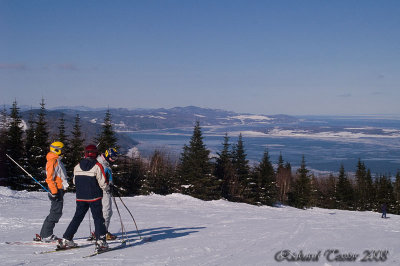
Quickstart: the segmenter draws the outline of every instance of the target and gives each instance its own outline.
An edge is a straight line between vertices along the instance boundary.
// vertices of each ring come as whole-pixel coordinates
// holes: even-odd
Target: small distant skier
[[[387,207],[386,203],[383,203],[381,207],[382,209],[382,214],[381,218],[386,218],[387,208]]]
[[[46,182],[50,191],[49,198],[51,202],[50,213],[46,218],[41,228],[40,235],[36,235],[35,239],[33,240],[37,241],[49,242],[58,240],[57,236],[53,234],[53,230],[56,224],[62,216],[63,204],[64,191],[69,186],[67,181],[68,177],[66,173],[65,167],[61,161],[62,156],[61,156],[64,145],[62,142],[57,141],[50,144],[50,151],[46,157],[47,161],[46,166]]]
[[[107,230],[106,237],[107,240],[115,240],[116,236],[110,233],[108,230],[112,214],[113,214],[112,209],[112,198],[111,191],[113,183],[112,176],[112,170],[110,164],[116,162],[118,155],[117,148],[109,148],[103,153],[97,157],[97,161],[103,166],[107,181],[110,187],[110,190],[103,190],[103,197],[102,201],[103,209],[103,216],[105,220],[105,225]]]
[[[73,181],[76,188],[76,210],[73,218],[66,230],[62,239],[59,240],[57,247],[61,249],[72,248],[78,245],[72,240],[87,212],[90,208],[94,220],[96,243],[95,241],[96,251],[100,251],[108,249],[108,244],[106,241],[106,233],[107,231],[104,222],[105,222],[102,211],[102,204],[103,190],[108,191],[109,187],[106,180],[104,170],[101,164],[96,161],[98,153],[97,149],[95,145],[89,145],[85,147],[85,158],[81,160],[79,164],[74,167],[74,176]]]

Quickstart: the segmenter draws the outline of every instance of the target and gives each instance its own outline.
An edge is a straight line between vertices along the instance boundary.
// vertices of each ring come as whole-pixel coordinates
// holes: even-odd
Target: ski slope
[[[142,243],[134,243],[129,247],[112,251],[89,258],[82,258],[95,250],[92,243],[82,240],[89,235],[88,218],[84,220],[75,236],[83,247],[78,249],[46,254],[34,254],[43,251],[54,249],[55,245],[12,245],[4,243],[10,241],[29,241],[39,232],[43,221],[48,214],[50,203],[45,192],[13,191],[0,186],[0,265],[194,265],[357,265],[400,265],[400,216],[388,214],[389,219],[381,219],[379,213],[367,212],[355,212],[314,208],[306,210],[301,210],[289,207],[259,207],[220,200],[205,202],[182,194],[140,196],[123,199],[132,212],[143,237],[152,237],[152,242]],[[75,209],[75,194],[66,193],[63,216],[55,228],[55,234],[61,237],[72,217]],[[118,204],[130,241],[138,239],[134,223],[122,204]],[[120,234],[120,222],[115,207],[110,227],[112,233]],[[312,258],[317,261],[287,261],[292,258],[299,259],[299,253],[304,254],[303,259]],[[283,250],[289,250],[293,257],[287,257]],[[346,257],[356,261],[335,261]],[[371,254],[376,250],[375,259]],[[363,259],[372,261],[362,262]],[[373,259],[383,260],[378,262]],[[284,260],[279,262],[275,259]]]

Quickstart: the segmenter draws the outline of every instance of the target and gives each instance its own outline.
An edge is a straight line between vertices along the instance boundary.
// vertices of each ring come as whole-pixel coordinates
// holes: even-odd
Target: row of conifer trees
[[[113,165],[114,181],[120,195],[130,196],[154,193],[164,195],[172,193],[182,193],[206,200],[223,199],[251,204],[273,206],[280,203],[300,208],[316,206],[330,209],[369,210],[377,211],[383,203],[387,204],[389,212],[400,214],[400,172],[393,181],[392,176],[382,175],[372,176],[371,172],[360,159],[357,164],[355,173],[350,176],[342,166],[337,174],[317,177],[307,169],[304,155],[300,166],[296,171],[292,170],[291,164],[284,161],[281,154],[276,165],[272,164],[267,149],[263,155],[261,161],[255,165],[250,166],[245,150],[244,139],[239,135],[237,143],[230,144],[228,134],[223,138],[221,150],[217,152],[217,156],[211,157],[210,152],[204,143],[200,123],[196,121],[190,142],[184,146],[178,161],[165,150],[155,150],[149,158],[120,156],[117,164]],[[70,177],[74,167],[83,156],[84,145],[90,142],[98,144],[99,151],[103,151],[109,147],[117,147],[117,137],[112,126],[112,117],[110,111],[106,111],[102,130],[92,139],[84,140],[80,123],[80,116],[76,115],[72,132],[66,132],[64,116],[62,114],[58,121],[58,133],[50,137],[47,124],[45,104],[42,99],[40,111],[35,118],[32,111],[24,131],[19,108],[15,100],[9,112],[5,109],[1,112],[0,145],[0,179],[3,184],[15,189],[40,190],[39,186],[5,157],[6,152],[44,185],[46,156],[50,142],[57,140],[65,144],[63,161]]]

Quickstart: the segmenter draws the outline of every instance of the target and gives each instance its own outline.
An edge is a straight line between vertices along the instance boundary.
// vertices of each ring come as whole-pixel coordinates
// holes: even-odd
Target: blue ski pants
[[[73,218],[66,230],[63,236],[64,239],[72,240],[87,212],[90,208],[93,218],[95,227],[95,235],[97,239],[104,237],[106,233],[105,221],[103,217],[102,208],[102,203],[101,199],[93,202],[76,201],[76,210]]]

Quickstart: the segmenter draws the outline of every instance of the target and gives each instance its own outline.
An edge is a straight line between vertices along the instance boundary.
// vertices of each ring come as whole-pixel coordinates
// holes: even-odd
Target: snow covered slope
[[[113,251],[89,258],[82,258],[94,250],[94,246],[81,240],[89,235],[88,219],[84,220],[75,237],[84,246],[78,249],[47,254],[34,254],[41,251],[51,250],[55,245],[9,245],[6,241],[30,241],[40,229],[50,205],[45,192],[16,192],[0,186],[0,265],[167,265],[376,265],[400,265],[400,217],[388,214],[389,219],[381,219],[379,213],[345,211],[321,209],[300,210],[288,207],[275,208],[269,207],[258,207],[244,204],[219,201],[204,202],[184,195],[174,194],[167,196],[151,195],[123,199],[133,213],[143,238],[151,235],[152,241]],[[54,233],[61,237],[72,217],[75,209],[74,194],[68,193],[65,198],[64,213]],[[133,221],[122,205],[118,204],[131,241],[138,238]],[[302,254],[318,261],[314,262],[295,261],[287,262],[291,257],[285,259],[283,250],[288,250],[294,255]],[[365,256],[371,251],[388,251],[386,261],[383,252],[375,254],[384,262],[361,262],[362,258],[373,260],[371,256]],[[118,233],[120,228],[119,218],[115,209],[110,228],[111,232]],[[348,262],[333,261],[350,253],[350,259],[357,255],[355,262]],[[284,261],[278,263],[275,258]]]

